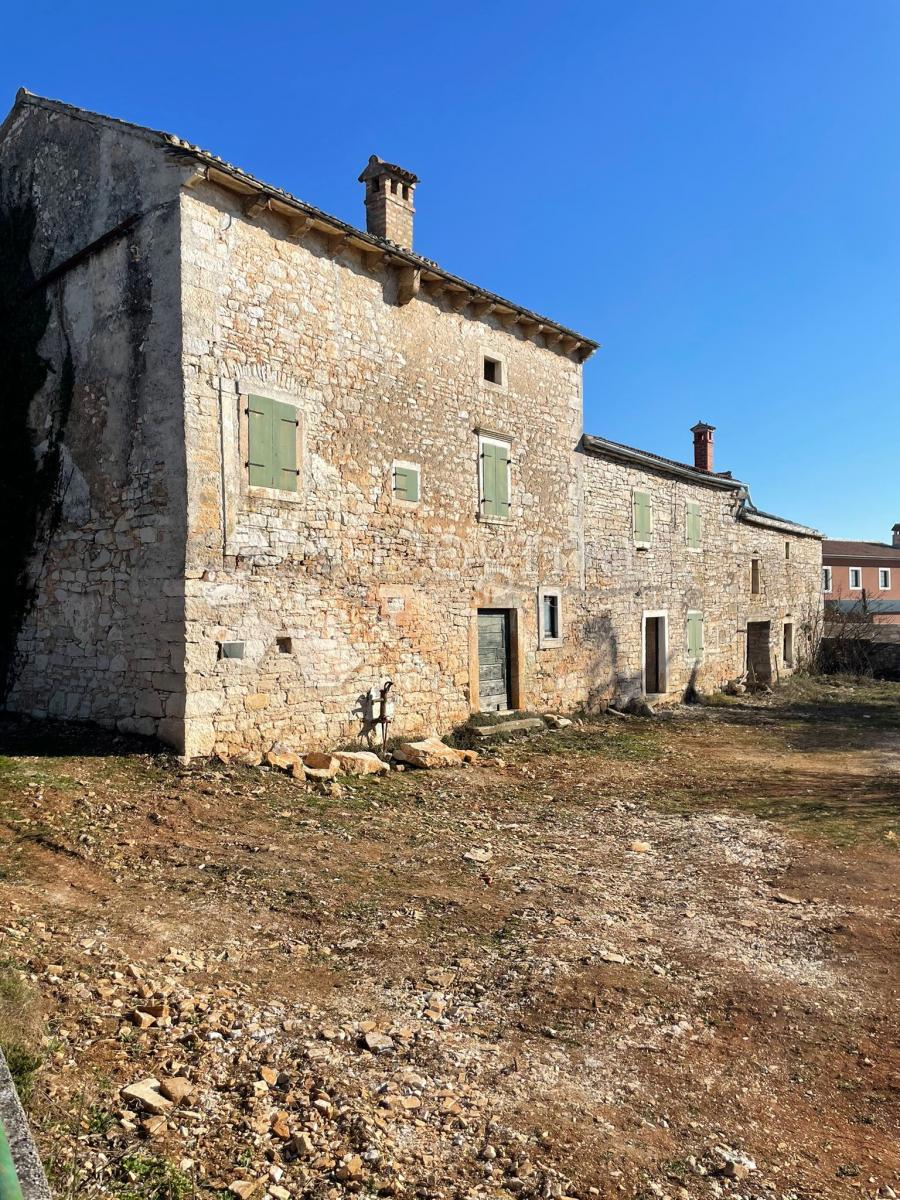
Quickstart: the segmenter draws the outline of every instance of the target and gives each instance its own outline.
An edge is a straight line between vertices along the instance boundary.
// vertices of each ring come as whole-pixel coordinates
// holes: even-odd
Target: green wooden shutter
[[[635,540],[639,542],[649,542],[652,534],[652,508],[649,494],[636,491],[633,496],[633,523]]]
[[[484,441],[481,447],[482,493],[482,512],[484,516],[507,517],[509,510],[509,494],[508,471],[509,454],[508,447],[502,444]]]
[[[273,436],[274,440],[273,453],[275,468],[273,474],[273,486],[283,491],[297,492],[297,410],[292,406],[278,402],[273,403]]]
[[[419,501],[419,473],[417,469],[399,466],[394,468],[393,492],[396,498],[412,502]]]
[[[689,613],[687,619],[687,648],[690,657],[699,658],[703,650],[703,616],[698,613]]]
[[[251,395],[248,399],[248,450],[249,482],[251,486],[275,487],[274,420],[274,402],[269,398]]]
[[[508,516],[509,508],[509,454],[508,447],[499,444],[495,449],[496,497],[497,515],[503,517]]]
[[[687,546],[693,548],[699,548],[701,544],[702,521],[700,505],[698,502],[687,502],[687,509],[686,524],[687,532]]]

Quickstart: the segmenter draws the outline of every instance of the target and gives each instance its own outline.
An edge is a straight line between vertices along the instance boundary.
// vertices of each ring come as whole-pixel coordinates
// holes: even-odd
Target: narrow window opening
[[[289,655],[293,653],[293,649],[292,638],[287,636],[283,636],[276,639],[277,648],[279,653]]]
[[[789,667],[793,666],[794,647],[793,644],[793,623],[785,623],[783,631],[783,662],[785,666]]]
[[[879,568],[879,586],[883,591],[891,588],[891,570],[886,568]]]
[[[832,569],[829,567],[822,567],[822,592],[830,592],[832,589]]]
[[[784,556],[786,561],[790,560],[791,554],[791,547],[790,542],[786,541],[784,545],[785,551]]]
[[[755,558],[751,560],[751,594],[760,594],[760,564],[759,559]]]
[[[543,638],[555,640],[559,638],[559,596],[554,594],[545,594],[543,598]]]
[[[849,586],[851,590],[860,590],[862,587],[862,568],[854,567],[849,569]]]

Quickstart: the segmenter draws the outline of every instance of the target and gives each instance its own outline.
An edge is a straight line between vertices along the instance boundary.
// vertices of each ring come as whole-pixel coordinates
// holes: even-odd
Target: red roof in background
[[[887,543],[860,541],[832,540],[825,539],[822,546],[823,560],[833,557],[843,557],[861,559],[876,559],[884,562],[891,561],[900,563],[900,547],[895,547]]]

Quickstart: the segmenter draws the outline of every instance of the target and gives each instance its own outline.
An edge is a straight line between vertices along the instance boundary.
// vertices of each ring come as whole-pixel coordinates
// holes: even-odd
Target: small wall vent
[[[219,659],[243,659],[245,643],[242,641],[230,641],[219,643]]]

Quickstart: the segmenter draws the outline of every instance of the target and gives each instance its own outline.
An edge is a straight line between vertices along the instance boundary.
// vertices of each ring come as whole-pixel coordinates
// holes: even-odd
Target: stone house
[[[89,720],[159,737],[192,756],[224,747],[327,746],[358,735],[368,716],[369,690],[392,679],[397,732],[444,730],[480,708],[569,709],[628,694],[680,695],[690,683],[712,687],[752,664],[761,677],[792,668],[802,612],[819,604],[820,535],[756,511],[743,484],[711,470],[712,427],[699,427],[693,467],[582,434],[582,367],[595,342],[446,271],[412,250],[416,176],[373,156],[362,172],[368,228],[358,230],[180,139],[21,92],[0,131],[1,304],[11,316],[4,332],[15,366],[9,399],[19,513],[6,515],[14,551],[4,569],[7,602],[0,648],[10,710]]]

